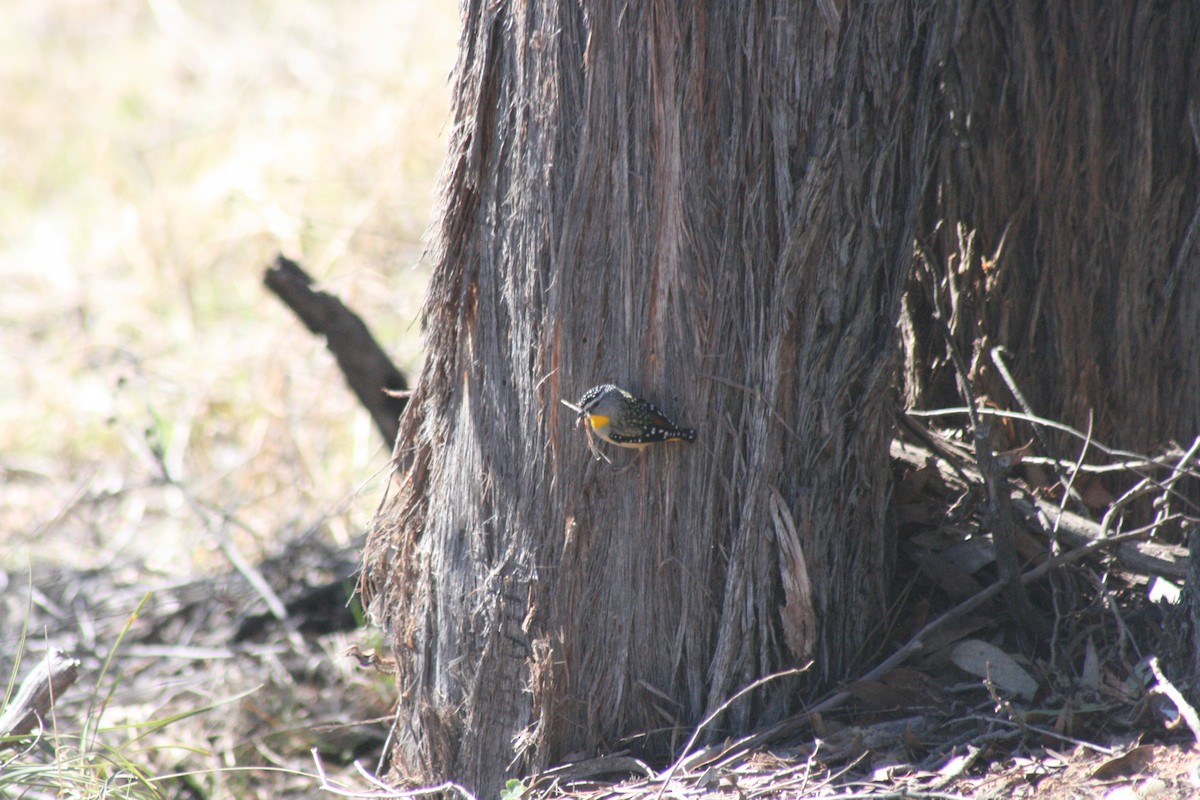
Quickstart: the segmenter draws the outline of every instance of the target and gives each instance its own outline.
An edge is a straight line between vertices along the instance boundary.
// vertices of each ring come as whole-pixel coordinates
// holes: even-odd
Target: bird
[[[586,391],[578,402],[577,424],[585,419],[591,430],[601,439],[615,445],[639,450],[653,443],[673,441],[694,442],[696,430],[678,426],[664,415],[652,404],[613,384],[601,384]]]

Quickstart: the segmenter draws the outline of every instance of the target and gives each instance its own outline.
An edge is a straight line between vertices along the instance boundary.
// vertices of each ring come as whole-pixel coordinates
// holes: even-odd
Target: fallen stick
[[[57,698],[77,680],[80,662],[60,650],[51,650],[28,674],[0,719],[0,747],[4,746],[6,738],[23,736],[41,726]]]

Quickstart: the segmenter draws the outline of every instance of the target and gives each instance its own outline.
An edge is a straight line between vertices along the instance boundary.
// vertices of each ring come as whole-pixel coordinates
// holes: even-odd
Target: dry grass
[[[299,2],[140,3],[59,0],[32,4],[8,3],[0,39],[0,265],[0,480],[0,567],[22,571],[31,559],[101,567],[119,554],[172,574],[213,567],[220,555],[175,488],[156,486],[161,462],[191,493],[239,516],[238,542],[253,558],[288,530],[327,515],[334,535],[344,537],[362,528],[379,496],[373,489],[352,493],[387,461],[376,432],[344,387],[330,357],[260,285],[261,272],[277,249],[292,255],[360,312],[410,375],[418,367],[417,311],[426,275],[417,265],[440,155],[457,18],[454,4],[386,1],[350,4]]]
[[[323,347],[261,285],[262,272],[279,250],[293,257],[361,314],[411,379],[420,365],[417,315],[426,280],[420,242],[433,210],[435,176],[443,154],[450,71],[458,25],[455,3],[387,0],[353,3],[52,0],[23,3],[8,1],[0,28],[0,490],[0,681],[24,671],[47,645],[39,623],[56,612],[35,598],[57,572],[99,567],[109,583],[149,588],[231,568],[218,540],[228,538],[251,564],[304,530],[340,545],[362,530],[376,507],[388,452]],[[186,782],[208,797],[285,796],[289,790],[264,770],[275,746],[284,765],[309,764],[313,722],[363,719],[386,712],[391,681],[359,676],[331,656],[347,643],[337,637],[299,641],[286,670],[269,647],[231,660],[189,663],[174,657],[136,657],[109,632],[134,610],[135,602],[99,621],[99,638],[78,647],[85,669],[55,724],[68,742],[98,723],[120,725],[89,740],[78,776],[110,776],[126,768],[196,773]],[[220,707],[148,733],[158,719]],[[305,797],[312,793],[312,779],[294,774],[286,780]],[[29,607],[36,622],[25,642],[16,633]],[[63,640],[80,641],[69,628],[87,609],[71,608]],[[77,789],[80,796],[123,796],[109,788]],[[319,670],[333,690],[303,683]],[[331,717],[316,711],[316,699],[337,703]],[[11,781],[23,764],[6,764]],[[72,747],[58,748],[60,768]],[[33,580],[32,606],[23,586]]]

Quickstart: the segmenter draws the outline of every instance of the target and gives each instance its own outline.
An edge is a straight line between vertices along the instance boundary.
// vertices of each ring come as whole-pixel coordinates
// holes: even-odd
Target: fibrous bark
[[[838,4],[535,2],[469,2],[454,80],[455,117],[425,316],[428,359],[400,430],[396,479],[367,544],[363,587],[370,611],[393,635],[400,699],[396,765],[408,777],[454,780],[492,795],[505,777],[576,755],[622,747],[659,759],[681,745],[699,720],[756,677],[812,660],[814,683],[840,677],[881,622],[890,557],[885,511],[895,324],[932,143],[931,88],[952,27],[936,2]],[[592,458],[563,400],[609,380],[636,392],[700,433],[695,444],[653,446],[622,472]],[[717,736],[777,720],[798,708],[803,696],[795,679],[770,682],[735,704],[711,733]]]
[[[992,347],[1002,346],[1014,377],[1034,413],[1084,429],[1111,445],[1144,452],[1171,440],[1190,442],[1200,428],[1200,189],[1200,7],[1193,3],[1053,3],[1016,0],[960,3],[961,34],[948,56],[938,103],[946,123],[920,233],[926,238],[930,269],[919,271],[906,300],[906,391],[910,404],[928,407],[959,404],[941,326],[928,324],[933,297],[939,297],[959,349],[971,357],[975,390],[1005,407],[1019,407],[991,358]],[[1075,457],[1077,446],[1059,438],[1060,454]]]

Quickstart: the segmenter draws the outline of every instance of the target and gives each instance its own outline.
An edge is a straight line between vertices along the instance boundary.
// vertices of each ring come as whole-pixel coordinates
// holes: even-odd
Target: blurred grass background
[[[419,367],[418,311],[426,279],[420,244],[434,207],[434,183],[443,150],[458,11],[453,0],[288,0],[0,0],[0,326],[0,570],[21,583],[30,565],[78,568],[136,565],[143,576],[176,576],[229,567],[193,501],[223,511],[238,549],[252,562],[277,549],[279,540],[318,524],[342,544],[367,524],[380,496],[388,453],[324,348],[261,284],[262,272],[279,250],[292,257],[360,314],[412,381]]]

